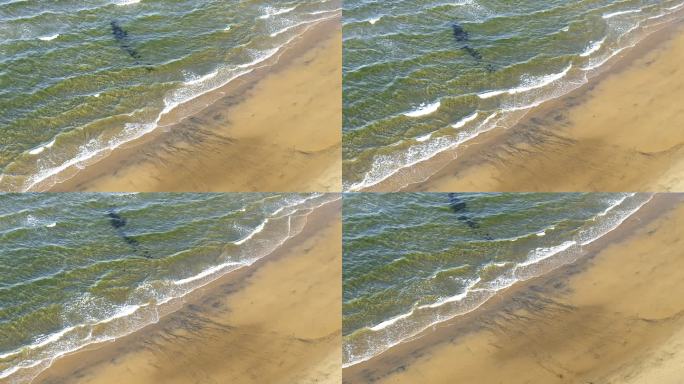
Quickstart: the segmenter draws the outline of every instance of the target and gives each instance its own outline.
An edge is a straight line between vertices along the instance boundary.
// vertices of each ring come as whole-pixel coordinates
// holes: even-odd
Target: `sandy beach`
[[[232,273],[193,293],[180,309],[164,317],[157,323],[125,337],[90,350],[78,352],[58,360],[36,379],[35,383],[254,383],[341,383],[340,366],[340,310],[341,238],[340,205],[338,201],[322,207],[310,214],[303,232],[286,242],[278,251],[249,267]]]
[[[681,382],[681,367],[684,360],[684,305],[680,299],[684,291],[682,246],[684,240],[680,229],[684,221],[683,195],[657,195],[649,204],[604,238],[585,246],[586,255],[577,261],[539,277],[515,285],[474,312],[434,327],[415,339],[401,344],[370,360],[343,369],[344,383],[418,383],[677,383]]]
[[[224,87],[208,93],[178,108],[164,118],[156,130],[111,152],[98,161],[81,168],[73,167],[44,182],[34,186],[34,190],[67,191],[200,191],[204,192],[257,191],[337,191],[341,189],[341,138],[339,129],[341,121],[341,31],[339,16],[316,24],[286,48],[276,62],[233,81]]]
[[[684,29],[681,19],[655,32],[636,45],[613,58],[608,70],[589,80],[588,84],[562,97],[547,102],[531,110],[518,123],[507,129],[493,129],[453,151],[448,151],[412,168],[373,188],[377,190],[395,189],[406,183],[402,179],[419,180],[424,174],[435,173],[423,182],[410,185],[404,190],[434,191],[683,191],[684,182],[681,176],[684,167],[684,108],[676,101],[684,95],[684,81],[680,64],[684,58]]]

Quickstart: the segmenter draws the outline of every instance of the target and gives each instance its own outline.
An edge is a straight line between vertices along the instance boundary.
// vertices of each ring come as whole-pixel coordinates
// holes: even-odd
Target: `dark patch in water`
[[[450,208],[456,213],[457,213],[463,210],[467,207],[466,203],[459,197],[457,193],[450,193],[448,194],[449,204]]]
[[[467,215],[467,203],[456,193],[448,193],[449,206],[451,210],[455,213],[463,213],[457,217],[458,220],[468,226],[471,230],[476,230],[480,228],[480,224],[476,222],[473,218]],[[494,239],[489,233],[481,234],[485,240],[492,240]]]
[[[467,53],[472,57],[479,61],[480,60],[482,60],[482,56],[477,50],[473,48],[468,45],[466,45],[461,48],[461,49],[465,51]]]
[[[142,252],[140,249],[140,244],[138,240],[125,234],[123,228],[127,225],[127,220],[115,211],[111,210],[107,214],[111,226],[116,229],[119,236],[129,245],[137,252],[141,252],[144,257],[147,258],[151,258],[149,251],[143,249]]]
[[[113,21],[110,23],[112,31],[112,34],[119,44],[122,50],[124,50],[128,55],[134,59],[136,65],[140,65],[141,56],[136,49],[132,47],[127,31],[123,29],[117,21]],[[151,66],[147,65],[145,67],[147,71],[152,71],[153,69]]]
[[[127,224],[126,220],[117,213],[112,211],[111,211],[107,213],[107,215],[110,219],[110,223],[113,227],[118,229],[123,227]]]
[[[463,44],[460,49],[476,60],[481,61],[483,60],[483,56],[478,50],[474,48],[469,44],[467,44],[470,39],[469,32],[464,29],[459,23],[455,22],[451,24],[452,32],[454,38],[458,43],[467,43],[465,44]],[[491,63],[487,63],[485,67],[486,70],[491,73],[495,71],[495,67]]]
[[[457,23],[453,23],[452,26],[453,35],[457,42],[464,42],[469,40],[469,34],[461,25]]]

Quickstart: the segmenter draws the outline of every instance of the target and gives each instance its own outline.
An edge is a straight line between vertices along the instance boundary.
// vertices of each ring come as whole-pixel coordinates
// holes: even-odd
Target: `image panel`
[[[199,192],[321,192],[339,192],[341,187],[340,163],[341,77],[341,0],[242,1],[238,0],[183,1],[161,0],[67,0],[55,2],[4,1],[0,6],[0,191]]]
[[[298,382],[341,383],[341,337],[340,333],[341,261],[341,197],[337,194],[272,194],[260,193],[202,194],[102,194],[92,193],[40,194],[0,194],[0,383],[291,383]]]
[[[684,304],[680,298],[684,292],[684,239],[681,228],[684,223],[684,194],[600,193],[420,193],[374,194],[344,194],[343,211],[343,383],[650,383],[675,383],[681,380],[684,336]]]
[[[525,1],[477,0],[402,0],[390,2],[353,0],[343,2],[343,187],[345,191],[422,191],[559,192],[684,191],[680,176],[684,169],[684,113],[678,102],[684,82],[680,66],[684,49],[684,4],[681,0]]]

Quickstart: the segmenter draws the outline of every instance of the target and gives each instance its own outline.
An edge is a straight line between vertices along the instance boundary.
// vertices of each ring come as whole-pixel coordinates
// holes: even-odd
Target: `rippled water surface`
[[[339,0],[294,0],[272,1],[244,0],[94,0],[24,1],[2,0],[0,4],[0,160],[0,190],[11,191],[24,190],[72,165],[82,162],[154,129],[162,116],[178,105],[247,73],[278,55],[286,45],[317,22],[339,13]]]
[[[636,194],[477,194],[401,193],[397,194],[348,194],[344,195],[343,272],[343,313],[344,363],[348,365],[363,361],[416,334],[433,324],[473,310],[498,292],[518,281],[533,277],[580,256],[583,247],[616,228],[650,199],[650,195]]]
[[[226,273],[250,264],[272,252],[286,240],[300,231],[312,209],[334,199],[332,195],[302,194],[235,194],[0,194],[0,380],[9,377],[11,382],[25,382],[57,356],[88,344],[112,339],[156,321],[163,305]]]
[[[684,5],[681,0],[587,0],[583,1],[417,0],[349,0],[344,2],[343,122],[344,168],[344,186],[349,191],[374,185],[401,170],[469,140],[479,133],[501,126],[511,126],[519,113],[580,86],[611,57],[643,38],[645,29],[671,21]]]

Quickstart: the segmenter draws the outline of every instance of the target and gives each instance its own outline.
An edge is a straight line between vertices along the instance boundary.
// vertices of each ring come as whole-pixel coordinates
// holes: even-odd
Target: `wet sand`
[[[557,269],[546,275],[515,285],[474,312],[426,331],[421,337],[399,345],[368,361],[343,369],[343,382],[352,383],[593,383],[680,383],[684,358],[684,278],[684,233],[680,230],[684,222],[684,195],[659,195],[616,230],[586,247],[587,254],[576,262]]]
[[[309,215],[304,231],[284,244],[282,249],[247,268],[234,272],[195,293],[181,309],[162,318],[160,322],[93,350],[78,352],[57,361],[33,382],[38,383],[140,384],[147,383],[319,383],[332,384],[341,382],[341,286],[341,237],[340,200],[319,208]]]
[[[394,179],[394,186],[389,182],[374,189],[396,189],[402,177],[417,180],[417,176],[440,170],[423,182],[407,186],[406,190],[439,191],[684,191],[684,106],[680,101],[684,96],[684,23],[680,20],[648,36],[635,47],[615,57],[608,70],[591,79],[589,83],[565,96],[535,108],[509,129],[495,129],[448,153],[444,153]]]
[[[275,64],[233,81],[224,87],[206,94],[178,108],[164,119],[156,130],[111,152],[108,156],[81,169],[72,168],[59,176],[62,181],[52,186],[54,179],[36,186],[36,190],[124,192],[169,191],[224,192],[274,191],[321,192],[341,190],[341,32],[339,16],[311,28],[286,49]]]

